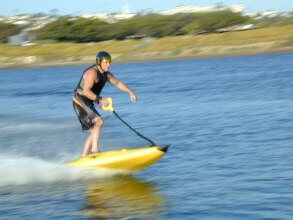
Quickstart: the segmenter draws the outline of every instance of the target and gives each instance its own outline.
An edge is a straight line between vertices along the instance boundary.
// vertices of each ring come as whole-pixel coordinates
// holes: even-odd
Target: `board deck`
[[[138,171],[147,167],[151,165],[157,161],[166,153],[168,148],[171,145],[164,145],[160,146],[154,146],[141,148],[131,149],[125,149],[92,154],[77,159],[73,161],[67,163],[68,165],[73,166],[87,168],[91,169],[100,168],[121,171],[127,171],[129,172]]]

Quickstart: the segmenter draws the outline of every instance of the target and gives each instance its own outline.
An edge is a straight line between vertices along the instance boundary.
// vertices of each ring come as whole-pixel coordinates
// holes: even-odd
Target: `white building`
[[[87,18],[94,18],[102,20],[110,23],[114,23],[118,21],[123,20],[129,19],[135,16],[137,14],[133,13],[100,13],[98,14],[89,14],[83,15],[80,17]]]
[[[35,37],[33,35],[23,32],[21,33],[20,34],[8,37],[8,43],[9,45],[20,46],[24,46],[30,44],[34,41]]]
[[[246,15],[254,18],[255,19],[269,18],[273,18],[279,16],[286,17],[290,17],[290,14],[288,13],[280,13],[276,11],[267,11],[265,12],[249,13],[246,14]]]
[[[229,10],[236,13],[240,13],[243,12],[244,8],[244,5],[242,4],[235,4],[237,5],[226,6],[228,7],[220,6],[199,6],[185,5],[181,5],[177,6],[173,9],[169,10],[165,10],[161,12],[160,13],[160,14],[165,15],[172,15],[180,13],[191,13],[208,12],[221,11],[225,10]]]
[[[35,17],[31,15],[16,15],[14,16],[2,17],[1,21],[7,23],[14,24],[19,26],[27,31],[31,30],[35,30],[40,28],[51,22],[55,21],[57,18],[58,17],[45,16]]]
[[[103,13],[89,14],[81,16],[81,17],[86,18],[95,18],[111,23],[117,22],[117,21],[129,19],[135,16],[137,14],[133,13],[130,13],[129,6],[128,4],[122,6],[122,12],[120,13]]]

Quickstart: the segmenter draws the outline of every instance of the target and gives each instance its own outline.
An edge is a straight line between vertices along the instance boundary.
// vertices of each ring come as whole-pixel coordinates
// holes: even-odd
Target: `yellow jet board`
[[[132,149],[126,149],[111,151],[100,153],[96,153],[85,156],[73,161],[67,163],[68,165],[73,166],[86,168],[93,169],[98,168],[111,170],[118,171],[122,171],[129,172],[138,171],[147,167],[159,160],[167,151],[167,150],[170,145],[165,145],[161,146],[154,146],[142,148]]]

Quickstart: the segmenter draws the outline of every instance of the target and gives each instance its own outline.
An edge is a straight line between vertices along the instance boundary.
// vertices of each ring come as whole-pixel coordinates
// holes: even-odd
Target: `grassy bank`
[[[95,59],[95,54],[100,50],[105,50],[110,52],[113,56],[115,62],[141,61],[163,59],[177,59],[197,57],[224,56],[252,54],[282,52],[293,52],[293,26],[287,26],[283,27],[265,28],[246,31],[219,33],[203,35],[193,35],[175,36],[156,39],[127,40],[121,41],[108,41],[96,43],[79,44],[75,43],[40,43],[29,46],[18,46],[0,45],[0,67],[27,66],[50,65],[60,65],[75,64],[92,63]]]

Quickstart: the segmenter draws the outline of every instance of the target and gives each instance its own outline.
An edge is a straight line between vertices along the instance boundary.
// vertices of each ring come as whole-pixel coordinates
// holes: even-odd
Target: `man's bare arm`
[[[135,93],[125,84],[110,73],[108,73],[108,79],[110,83],[118,88],[123,91],[129,93],[131,100],[131,101],[135,102],[137,101],[137,97]]]

